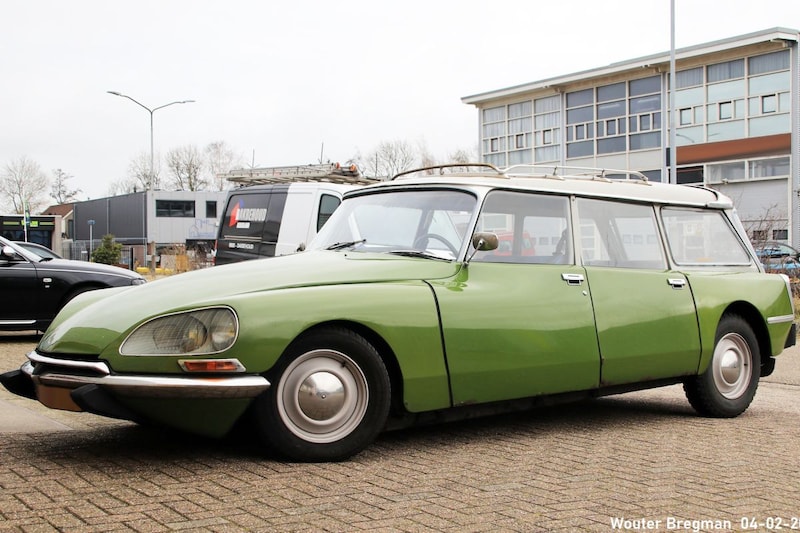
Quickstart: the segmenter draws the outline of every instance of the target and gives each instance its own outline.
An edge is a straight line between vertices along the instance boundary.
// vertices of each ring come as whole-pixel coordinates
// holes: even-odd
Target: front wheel
[[[384,426],[389,412],[391,392],[389,376],[384,363],[375,349],[367,340],[352,331],[341,328],[329,328],[311,334],[296,341],[268,375],[272,386],[255,401],[255,413],[259,434],[263,442],[279,453],[293,460],[306,461],[333,461],[345,459],[357,453],[371,443]]]
[[[760,374],[760,351],[756,337],[747,321],[737,315],[725,315],[717,328],[715,347],[710,364],[703,374],[688,379],[683,385],[688,400],[696,411],[705,416],[724,418],[737,416],[746,410],[752,401],[756,391]]]

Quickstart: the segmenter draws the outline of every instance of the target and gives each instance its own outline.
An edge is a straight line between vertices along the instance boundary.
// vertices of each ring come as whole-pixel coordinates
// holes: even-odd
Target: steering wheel
[[[418,248],[422,245],[425,240],[432,239],[436,240],[444,244],[453,255],[454,257],[458,257],[458,251],[448,240],[441,236],[437,234],[433,233],[428,233],[421,235],[414,240],[413,247]]]

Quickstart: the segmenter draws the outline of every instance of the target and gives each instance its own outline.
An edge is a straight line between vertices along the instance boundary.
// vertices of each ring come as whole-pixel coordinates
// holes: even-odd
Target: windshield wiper
[[[338,250],[361,244],[366,242],[366,239],[361,239],[359,240],[340,242],[333,244],[327,247],[326,250]]]
[[[410,257],[416,257],[446,261],[452,261],[452,259],[445,258],[438,255],[423,251],[410,249],[401,249],[397,250],[393,250],[386,253],[403,256]]]

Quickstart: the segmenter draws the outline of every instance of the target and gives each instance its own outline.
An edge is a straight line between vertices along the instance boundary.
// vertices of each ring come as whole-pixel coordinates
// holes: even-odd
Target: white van
[[[340,203],[344,192],[358,187],[354,185],[321,182],[300,182],[249,186],[231,190],[228,195],[225,208],[218,228],[215,263],[219,265],[251,259],[284,255],[297,252],[313,238]]]

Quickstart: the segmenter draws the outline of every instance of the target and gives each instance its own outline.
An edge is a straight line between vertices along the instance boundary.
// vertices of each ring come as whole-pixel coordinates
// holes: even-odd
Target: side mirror
[[[499,245],[499,241],[497,236],[495,233],[487,232],[475,232],[472,237],[472,244],[474,251],[465,259],[464,266],[468,265],[478,251],[491,251],[497,249]]]
[[[6,245],[2,247],[1,255],[2,255],[1,259],[9,261],[18,260],[19,256],[13,247]]]
[[[497,249],[499,245],[498,237],[495,233],[485,232],[476,232],[472,238],[472,244],[476,251],[491,251]]]

